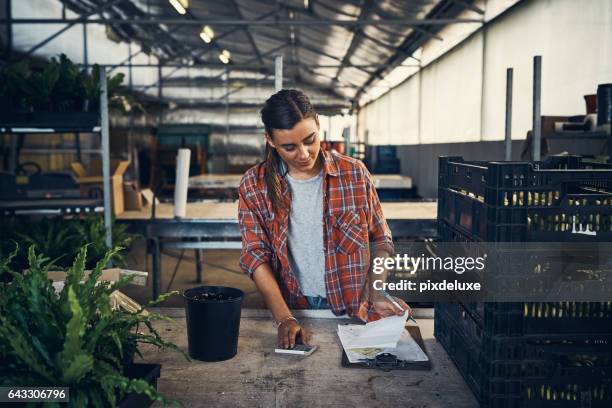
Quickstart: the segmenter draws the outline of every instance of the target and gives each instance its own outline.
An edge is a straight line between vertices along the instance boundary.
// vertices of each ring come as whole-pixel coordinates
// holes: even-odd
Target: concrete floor
[[[158,390],[166,397],[180,400],[187,407],[393,407],[436,408],[448,407],[467,408],[478,407],[477,402],[448,356],[433,337],[433,319],[417,319],[425,345],[434,368],[428,371],[399,370],[387,372],[371,369],[343,368],[340,363],[341,349],[336,333],[338,323],[346,323],[347,319],[334,319],[328,310],[329,318],[299,318],[313,333],[313,342],[321,348],[307,358],[274,354],[276,342],[276,329],[268,317],[263,317],[260,310],[244,309],[241,323],[237,355],[230,360],[212,363],[193,360],[189,362],[179,353],[168,351],[159,352],[148,345],[142,348],[145,361],[162,364],[161,376],[158,382]],[[173,342],[183,349],[188,349],[184,313],[182,309],[164,308],[163,313],[173,315],[177,324],[161,321],[154,324],[164,338]]]

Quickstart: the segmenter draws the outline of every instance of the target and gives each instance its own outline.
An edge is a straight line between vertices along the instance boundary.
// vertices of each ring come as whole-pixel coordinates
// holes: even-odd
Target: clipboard
[[[362,362],[356,363],[350,363],[345,351],[343,349],[341,363],[342,367],[353,368],[379,369],[383,371],[400,370],[410,370],[427,371],[432,368],[431,360],[425,361],[407,361],[397,359],[395,355],[388,353],[381,353],[372,359],[368,359]],[[425,354],[429,357],[421,336],[420,330],[418,326],[406,326],[406,329]]]

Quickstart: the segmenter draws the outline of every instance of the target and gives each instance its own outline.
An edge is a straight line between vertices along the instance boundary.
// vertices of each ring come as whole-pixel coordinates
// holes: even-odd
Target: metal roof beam
[[[248,38],[252,48],[259,61],[262,66],[264,63],[263,58],[260,52],[248,27],[245,27],[244,30]],[[231,0],[231,4],[232,4],[238,16],[238,17],[243,18],[239,6],[236,1],[237,0]]]
[[[37,44],[31,47],[22,57],[26,58],[33,54],[36,51],[47,44],[51,41],[59,36],[65,32],[69,29],[77,24],[73,22],[68,24],[64,27],[48,37],[41,41]],[[118,3],[126,0],[114,0],[101,6],[94,11],[84,15],[79,16],[82,18],[88,18],[94,15],[101,13],[107,9],[114,6]]]
[[[149,85],[142,90],[145,91],[151,88],[156,86],[163,80],[168,78],[182,68],[190,68],[196,65],[192,66],[181,64],[176,65],[171,65],[176,68],[169,73],[161,77],[155,82]],[[262,57],[266,56],[270,54],[278,51],[286,46],[286,44],[281,45],[283,46],[278,47],[267,52],[261,55]],[[218,68],[227,69],[232,64],[228,65],[223,64],[223,66]],[[251,62],[258,58],[252,58],[251,60],[247,61],[247,66],[250,61]],[[203,67],[210,67],[211,63],[210,65],[203,65]],[[222,75],[215,77],[218,79],[224,74],[220,74]],[[167,65],[161,64],[163,66],[167,67]],[[133,68],[137,65],[132,65]],[[214,64],[217,65],[219,64]]]
[[[452,2],[463,6],[467,9],[471,10],[479,14],[484,15],[485,13],[486,12],[468,1],[462,0],[449,0]]]
[[[402,54],[419,62],[421,60],[417,58],[412,55],[411,55],[396,47],[385,43],[380,40],[370,36],[362,30],[360,30],[360,34],[365,38],[373,42],[377,45],[379,46],[398,53]]]
[[[333,83],[337,82],[345,67],[349,62],[356,48],[359,41],[360,30],[355,30],[352,37],[351,42],[341,62],[341,66],[339,67],[335,77]],[[358,16],[357,20],[364,20],[365,18],[372,8],[373,4],[373,0],[363,0],[359,16]]]
[[[178,108],[191,108],[195,109],[200,108],[221,108],[226,106],[226,102],[220,102],[217,100],[185,100],[164,98],[163,101],[176,103]],[[230,100],[229,105],[230,108],[261,108],[263,101],[243,101],[239,102]],[[315,103],[317,110],[340,110],[349,106],[349,104],[335,103]]]
[[[257,58],[253,58],[243,63],[238,64],[234,63],[227,64],[217,63],[197,63],[190,65],[178,63],[170,63],[150,64],[144,63],[132,64],[131,67],[134,68],[157,67],[161,65],[165,68],[204,68],[230,70],[243,70],[248,71],[265,69],[272,70],[273,65],[264,65],[248,63],[248,61],[253,61]],[[344,68],[355,68],[359,69],[372,68],[377,68],[394,66],[394,64],[380,63],[382,64],[345,64]],[[339,68],[343,65],[337,64],[309,64],[308,67],[313,68]],[[272,52],[289,46],[288,44],[284,44],[262,55],[267,56]],[[291,63],[282,64],[287,67],[304,67],[303,64]],[[400,65],[400,67],[417,67],[420,65]],[[120,65],[101,64],[110,67],[116,67]]]
[[[436,21],[457,20],[452,18],[444,18],[436,19],[435,16],[443,16],[448,13],[454,11],[452,5],[453,3],[442,1],[435,6],[433,10],[431,10],[426,21],[432,20]],[[411,52],[407,48],[411,47],[413,52],[420,44],[418,38],[413,38],[415,33],[410,33],[404,40],[402,44],[397,48],[405,52]],[[380,77],[384,68],[381,68],[374,73],[360,88],[355,95],[354,99],[358,101],[360,97],[370,84],[371,85],[376,77]],[[398,54],[396,54],[387,60],[387,63],[394,65],[400,65],[394,61],[397,61]],[[483,23],[482,19],[472,21],[474,22]],[[466,19],[460,19],[464,21]]]
[[[254,27],[265,26],[299,25],[310,26],[366,26],[370,25],[377,26],[438,26],[463,23],[482,23],[482,19],[456,18],[432,19],[391,19],[345,20],[325,19],[313,20],[285,20],[281,19],[275,20],[256,20],[248,19],[226,20],[204,19],[192,19],[188,20],[176,18],[130,19],[85,19],[81,18],[71,19],[62,19],[52,18],[40,19],[24,18],[8,19],[0,19],[0,24],[68,24],[72,23],[79,24],[108,24],[131,25],[203,25],[228,26],[250,26]]]
[[[443,38],[437,34],[430,31],[417,26],[410,27],[414,30],[419,32],[429,37],[430,38],[434,38],[440,41],[443,41]],[[376,12],[379,16],[384,17],[382,18],[390,19],[394,18],[394,16],[386,11],[382,9],[379,7],[377,7]],[[383,31],[391,35],[395,35],[395,33],[391,33],[387,31],[380,29]]]

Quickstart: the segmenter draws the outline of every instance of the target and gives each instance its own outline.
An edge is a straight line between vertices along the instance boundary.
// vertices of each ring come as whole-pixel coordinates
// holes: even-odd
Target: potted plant
[[[11,243],[16,242],[20,251],[13,259],[11,265],[14,270],[24,270],[27,266],[27,248],[34,245],[36,251],[44,254],[51,259],[56,267],[62,270],[68,269],[72,265],[79,250],[85,242],[89,243],[86,264],[87,269],[93,268],[97,262],[104,258],[107,250],[106,245],[106,232],[102,216],[98,214],[91,214],[81,218],[66,218],[62,216],[51,218],[47,217],[34,221],[23,221],[7,220],[0,232],[0,258],[11,253],[14,247]],[[118,247],[127,248],[138,235],[127,233],[128,224],[118,224],[113,221],[111,228],[112,234],[112,242]],[[124,249],[113,254],[111,260],[114,266],[125,266],[125,251]]]
[[[88,406],[115,406],[130,394],[140,394],[150,401],[159,401],[165,405],[176,401],[169,401],[159,394],[154,386],[142,378],[130,378],[129,353],[139,353],[137,344],[146,343],[162,348],[171,348],[183,353],[174,344],[164,341],[152,325],[153,321],[168,318],[142,309],[135,313],[111,307],[110,300],[114,291],[128,283],[132,278],[124,277],[115,283],[98,281],[104,266],[117,250],[109,251],[88,276],[84,276],[88,246],[82,248],[67,273],[63,288],[58,293],[46,275],[52,265],[48,258],[36,253],[33,246],[28,251],[29,268],[22,273],[12,271],[9,265],[16,252],[0,261],[0,270],[12,275],[11,283],[0,283],[0,382],[0,386],[62,386],[69,387],[70,398],[69,405],[77,407]],[[164,300],[172,294],[161,295],[152,305]],[[147,329],[144,333],[138,329]]]
[[[94,65],[90,71],[81,69],[64,54],[60,54],[57,58],[53,57],[43,69],[32,69],[27,59],[0,69],[0,121],[6,125],[17,126],[37,125],[42,126],[72,125],[93,126],[98,123],[100,88],[99,80],[100,66]],[[107,78],[107,86],[109,106],[124,111],[136,104],[123,86],[124,74],[118,73]]]

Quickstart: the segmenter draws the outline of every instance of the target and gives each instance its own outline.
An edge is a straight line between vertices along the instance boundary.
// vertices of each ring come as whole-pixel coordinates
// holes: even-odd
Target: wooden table
[[[408,176],[399,175],[395,174],[373,174],[372,178],[376,189],[412,189],[412,178]]]
[[[237,189],[243,176],[244,175],[226,174],[203,174],[189,177],[189,188],[221,189],[232,188]],[[374,184],[377,189],[381,188],[406,189],[412,188],[412,181],[411,177],[407,176],[392,174],[373,174],[372,177]]]
[[[238,189],[241,180],[244,175],[226,174],[203,174],[189,177],[189,188],[221,189]]]
[[[420,201],[416,202],[393,202],[381,203],[384,215],[389,220],[397,219],[410,220],[431,220],[437,218],[437,202],[433,201],[429,202]],[[236,200],[235,202],[205,202],[187,203],[186,219],[220,219],[224,220],[233,219],[237,219],[238,209],[238,204]],[[139,211],[126,211],[118,216],[117,219],[128,220],[143,220],[150,219],[151,215],[151,207],[149,206]],[[173,204],[160,203],[156,207],[156,218],[161,219],[173,219]]]
[[[186,407],[415,407],[439,408],[446,407],[464,408],[479,407],[476,400],[446,353],[433,337],[433,319],[417,319],[425,345],[433,366],[430,371],[413,371],[401,370],[386,372],[373,369],[343,368],[340,363],[341,349],[336,333],[338,323],[346,323],[349,319],[333,319],[330,311],[307,311],[313,316],[318,312],[320,317],[298,317],[313,333],[313,343],[321,348],[309,357],[304,358],[275,354],[276,329],[265,310],[245,309],[242,314],[237,355],[228,361],[210,363],[193,360],[189,362],[181,355],[172,351],[159,352],[149,345],[143,347],[144,361],[163,364],[157,390],[167,397],[181,400]],[[186,326],[183,309],[157,309],[165,314],[174,316],[178,325],[163,321],[154,323],[164,339],[172,341],[182,349],[187,350]]]

